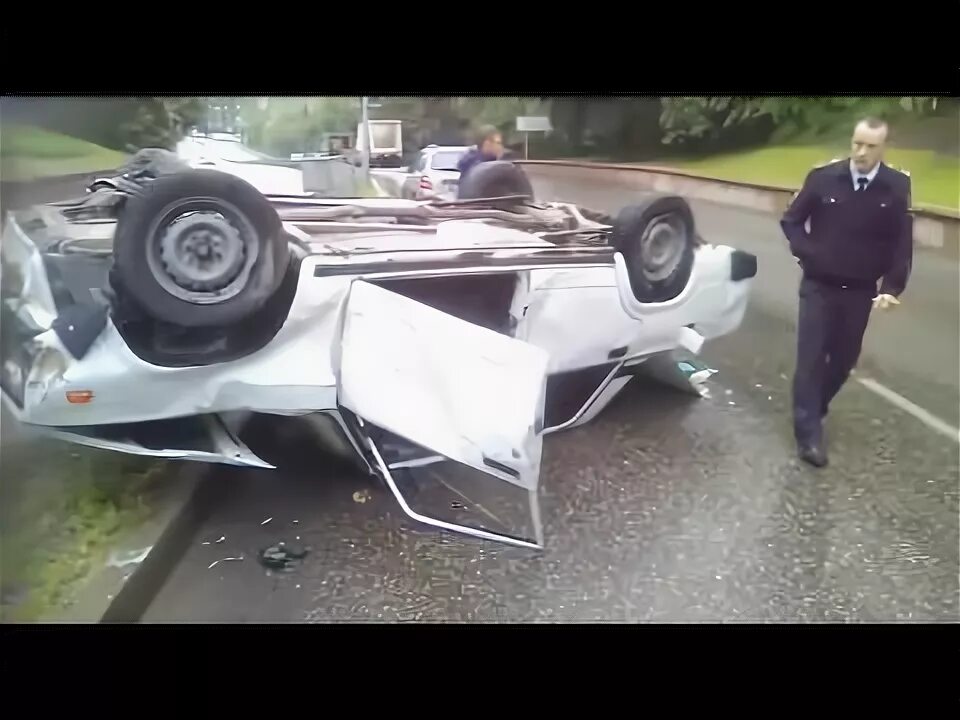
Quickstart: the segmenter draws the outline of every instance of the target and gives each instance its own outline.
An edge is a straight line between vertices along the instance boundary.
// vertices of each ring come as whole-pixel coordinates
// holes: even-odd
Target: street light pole
[[[361,130],[363,134],[363,150],[361,154],[361,163],[362,177],[364,182],[369,186],[370,180],[370,146],[371,142],[369,124],[368,96],[361,97],[362,125]]]

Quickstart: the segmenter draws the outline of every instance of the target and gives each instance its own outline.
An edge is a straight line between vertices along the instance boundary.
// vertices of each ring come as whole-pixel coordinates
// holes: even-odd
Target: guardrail
[[[779,215],[783,212],[799,188],[795,188],[715,178],[673,168],[653,166],[568,160],[526,160],[516,162],[523,165],[529,174],[584,180],[602,180],[646,191],[676,193],[687,197],[711,201]],[[915,207],[910,210],[914,217],[914,239],[920,246],[957,250],[960,246],[960,212],[946,208]]]

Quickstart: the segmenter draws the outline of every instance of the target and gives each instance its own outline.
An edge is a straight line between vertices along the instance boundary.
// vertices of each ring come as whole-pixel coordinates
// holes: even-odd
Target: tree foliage
[[[119,150],[137,149],[147,146],[171,147],[188,128],[200,122],[207,112],[206,101],[202,98],[163,98],[135,97],[103,98],[49,96],[45,97],[3,98],[3,114],[5,122],[33,125],[81,139],[109,148]]]
[[[371,99],[370,119],[397,119],[404,123],[404,144],[409,152],[430,143],[443,144],[472,144],[472,129],[484,124],[493,124],[502,130],[509,143],[517,115],[549,113],[537,98],[499,97],[426,97],[398,96]],[[324,133],[333,132],[354,133],[361,118],[360,97],[283,98],[271,97],[265,102],[263,98],[246,98],[238,100],[249,143],[257,149],[277,155],[318,150]]]
[[[358,98],[342,97],[309,97],[303,98],[272,97],[268,98],[238,98],[240,116],[248,143],[256,149],[279,156],[288,156],[291,152],[318,151],[324,132],[353,132],[360,117],[360,104]]]
[[[818,98],[779,96],[763,97],[663,97],[660,121],[663,143],[674,145],[716,143],[725,136],[746,129],[756,129],[753,141],[763,141],[762,133],[776,133],[779,139],[787,139],[803,134],[817,135],[829,132],[840,126],[846,128],[858,117],[873,115],[892,121],[905,115],[924,116],[936,114],[944,108],[938,98],[922,97],[828,97]]]
[[[120,124],[119,129],[121,139],[126,149],[132,152],[144,147],[156,147],[172,149],[179,139],[191,128],[201,123],[207,112],[207,104],[205,99],[194,97],[186,98],[153,98],[142,100],[137,104],[132,118]]]

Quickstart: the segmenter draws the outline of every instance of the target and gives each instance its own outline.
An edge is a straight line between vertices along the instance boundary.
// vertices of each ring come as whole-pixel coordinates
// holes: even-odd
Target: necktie
[[[858,177],[857,182],[858,186],[856,192],[864,192],[869,182],[868,178],[862,177]]]

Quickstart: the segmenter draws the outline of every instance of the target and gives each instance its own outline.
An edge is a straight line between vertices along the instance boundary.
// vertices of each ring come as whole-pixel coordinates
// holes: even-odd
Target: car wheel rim
[[[640,245],[640,261],[642,273],[647,280],[653,282],[663,281],[673,275],[681,263],[687,243],[684,224],[678,217],[657,218],[648,225],[641,238]]]
[[[231,205],[220,200],[196,198],[175,203],[160,214],[149,231],[148,264],[154,277],[164,290],[178,298],[194,304],[213,304],[223,302],[237,295],[245,287],[259,250],[256,231],[244,215]]]

